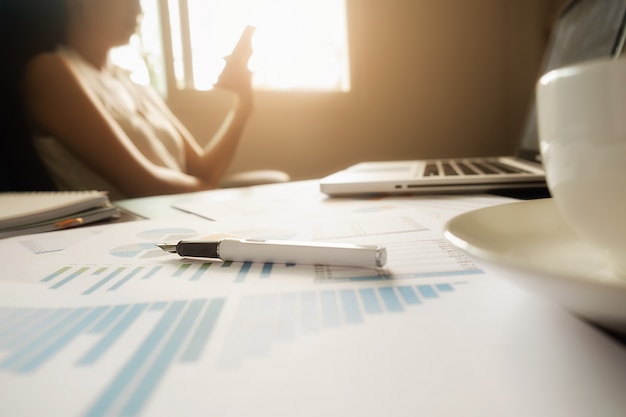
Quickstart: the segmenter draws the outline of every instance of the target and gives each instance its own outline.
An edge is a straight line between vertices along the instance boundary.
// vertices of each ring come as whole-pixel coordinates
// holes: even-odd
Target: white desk
[[[106,415],[151,416],[417,416],[622,416],[626,414],[626,349],[598,329],[570,315],[560,307],[509,284],[502,276],[448,246],[440,234],[443,221],[463,211],[507,200],[483,196],[332,200],[318,193],[315,181],[122,201],[120,207],[153,220],[117,224],[58,234],[0,241],[9,273],[0,283],[0,416],[89,416]],[[385,242],[390,251],[389,269],[385,273],[285,265],[213,264],[158,255],[149,244],[151,239],[186,235],[193,228],[199,233],[246,233],[288,238],[308,234],[329,239]],[[64,250],[32,256],[34,246],[52,245],[52,240]],[[197,212],[187,214],[174,206]]]

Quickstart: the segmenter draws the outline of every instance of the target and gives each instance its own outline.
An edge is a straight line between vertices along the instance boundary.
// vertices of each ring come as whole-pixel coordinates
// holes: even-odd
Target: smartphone
[[[247,63],[252,55],[252,38],[257,27],[251,25],[247,25],[244,29],[231,54],[227,57],[227,61],[233,61],[237,63]]]

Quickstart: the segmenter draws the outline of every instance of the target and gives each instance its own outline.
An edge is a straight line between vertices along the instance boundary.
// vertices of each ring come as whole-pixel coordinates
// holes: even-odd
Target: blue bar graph
[[[138,416],[171,366],[178,362],[193,362],[199,360],[208,344],[226,301],[224,298],[215,298],[140,304],[52,309],[2,309],[0,316],[0,329],[4,329],[2,350],[7,354],[0,363],[0,372],[9,372],[17,374],[29,374],[35,372],[58,355],[73,342],[84,335],[99,336],[99,340],[74,362],[77,367],[87,367],[95,364],[118,343],[126,343],[123,338],[132,332],[132,326],[144,315],[157,315],[158,319],[144,339],[99,396],[94,401],[84,416],[100,416],[112,414]],[[30,332],[22,332],[17,326],[21,322]]]
[[[160,320],[135,353],[117,375],[108,387],[86,414],[88,417],[104,416],[111,413],[111,409],[115,406],[116,401],[121,395],[129,384],[135,379],[142,367],[151,356],[155,348],[164,337],[184,307],[184,302],[179,301],[171,304]]]
[[[122,415],[137,415],[145,404],[173,361],[177,353],[190,331],[206,302],[206,300],[193,300],[185,311],[183,315],[152,364],[139,383],[127,404],[122,409]],[[163,328],[166,330],[174,326],[178,313],[177,312],[163,318],[164,322]],[[166,333],[160,334],[156,331],[158,339],[162,338]],[[174,311],[174,307],[178,302],[171,307]]]
[[[103,317],[97,322],[92,327],[88,332],[95,334],[99,334],[107,330],[124,312],[128,307],[128,305],[120,305],[114,307]]]
[[[108,353],[132,340],[135,344],[101,392],[93,401],[84,415],[88,417],[111,415],[139,416],[172,367],[201,360],[207,349],[227,303],[227,298],[205,298],[200,299],[68,308],[0,308],[0,347],[4,353],[0,366],[0,373],[29,374],[38,371],[71,345],[81,347],[72,363],[78,368],[97,366]],[[239,299],[240,303],[234,306],[225,341],[219,348],[224,354],[217,362],[218,366],[237,367],[250,358],[269,355],[274,343],[290,343],[302,336],[350,328],[357,329],[370,320],[378,320],[384,315],[405,313],[428,303],[437,302],[458,289],[454,283],[433,283],[428,284],[395,286],[391,285],[299,291],[247,295]],[[116,269],[109,269],[97,278],[99,283],[115,273],[140,277],[144,270],[126,270],[124,274]],[[130,337],[141,323],[151,323],[141,332],[146,335],[138,341]],[[89,337],[90,343],[72,344],[84,336]]]
[[[136,267],[133,271],[129,273],[120,280],[118,281],[107,290],[109,291],[114,291],[118,289],[127,282],[134,277],[140,273],[143,269],[143,267],[139,266],[140,267]]]
[[[362,325],[370,319],[387,314],[401,314],[430,302],[441,300],[441,295],[454,292],[454,284],[441,284],[408,286],[385,286],[314,291],[289,292],[274,298],[269,294],[255,296],[251,295],[242,300],[236,313],[237,318],[230,329],[230,338],[220,363],[223,368],[234,368],[250,357],[256,357],[269,349],[271,343],[284,343],[295,340],[301,335],[309,335],[333,329]],[[253,336],[260,329],[269,329],[263,337]],[[269,317],[274,317],[273,325],[267,321]]]
[[[93,293],[123,272],[126,268],[124,267],[119,267],[112,272],[108,274],[105,278],[101,279],[98,283],[86,290],[83,294],[88,295]]]
[[[51,326],[61,321],[70,313],[71,309],[58,309],[47,312],[40,318],[25,323],[14,331],[12,334],[7,332],[3,335],[3,339],[7,341],[3,345],[3,347],[13,349],[22,346],[26,346],[35,340],[46,330]]]
[[[103,335],[99,342],[80,359],[77,362],[78,365],[87,365],[95,363],[100,358],[128,329],[139,316],[146,308],[148,304],[137,304],[132,307],[122,318],[116,325]]]
[[[51,312],[51,309],[34,309],[12,310],[6,309],[7,313],[0,322],[0,347],[5,348],[13,341],[22,339],[22,337],[32,333],[33,329],[42,321],[46,319],[47,315]],[[8,336],[14,336],[14,335],[18,336],[11,339]]]
[[[197,361],[209,340],[217,322],[220,313],[226,301],[224,298],[211,300],[207,309],[201,318],[197,328],[181,358],[181,362],[190,362]]]
[[[32,372],[57,353],[78,336],[93,322],[100,317],[100,315],[106,311],[107,307],[97,307],[87,313],[75,324],[67,329],[43,349],[20,366],[19,372],[24,373]]]
[[[467,277],[484,272],[470,263],[461,265],[453,258],[442,265],[438,264],[431,269],[429,265],[425,271],[409,272],[403,267],[394,270],[357,268],[310,267],[307,271],[306,266],[289,263],[285,264],[224,261],[220,263],[207,261],[203,262],[189,260],[161,263],[149,257],[142,264],[63,266],[40,278],[40,282],[48,284],[50,289],[78,290],[82,295],[89,295],[101,291],[119,291],[132,281],[167,280],[174,278],[179,278],[189,284],[215,279],[228,279],[235,283],[241,284],[254,280],[270,280],[283,278],[292,273],[300,276],[308,274],[316,283],[332,284],[357,283],[365,285],[403,280],[416,280],[427,281],[457,277]],[[446,292],[451,288],[443,284],[438,284],[437,291]],[[401,297],[411,296],[405,291]]]
[[[80,308],[69,311],[67,315],[65,310],[60,313],[62,320],[54,322],[52,326],[47,327],[44,331],[40,332],[34,339],[27,340],[27,343],[23,346],[16,346],[17,348],[13,353],[0,362],[0,369],[11,370],[18,372],[32,371],[34,368],[26,366],[29,362],[42,353],[49,344],[51,340],[53,341],[57,339],[59,334],[63,334],[67,329],[73,325],[85,315],[89,309],[87,308]]]
[[[51,289],[56,289],[60,288],[70,282],[76,278],[80,276],[88,270],[88,268],[84,267],[79,269],[75,272],[69,275],[69,276],[52,286]],[[49,276],[43,280],[45,281],[48,280]]]
[[[59,276],[60,276],[71,269],[70,267],[63,267],[58,270],[43,278],[42,281],[43,282],[48,282],[53,280]]]

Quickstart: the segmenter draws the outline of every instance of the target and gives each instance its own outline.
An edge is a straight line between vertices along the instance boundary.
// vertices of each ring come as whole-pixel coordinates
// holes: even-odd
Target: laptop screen
[[[615,56],[619,56],[622,52],[624,40],[624,23],[626,16],[626,0],[576,0],[568,3],[560,15],[553,30],[552,36],[548,46],[541,70],[542,75],[554,69],[584,61]],[[536,108],[533,96],[518,155],[525,159],[539,161],[539,145],[536,121]]]

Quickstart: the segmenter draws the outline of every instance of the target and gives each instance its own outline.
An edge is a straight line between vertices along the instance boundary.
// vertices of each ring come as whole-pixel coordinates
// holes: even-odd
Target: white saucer
[[[447,239],[471,255],[499,266],[507,267],[504,275],[527,289],[555,300],[572,312],[591,321],[621,332],[626,332],[626,279],[619,278],[608,270],[598,251],[582,242],[562,220],[551,198],[506,204],[475,210],[455,217],[446,224],[444,233]]]

